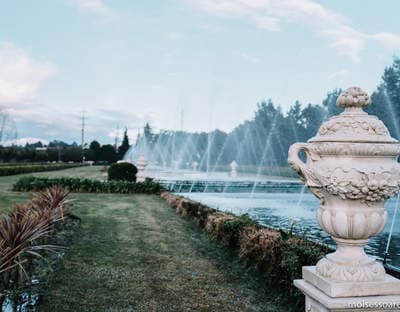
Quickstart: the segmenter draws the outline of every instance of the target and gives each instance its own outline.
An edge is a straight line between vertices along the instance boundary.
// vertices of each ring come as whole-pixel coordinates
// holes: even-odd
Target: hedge
[[[247,266],[255,270],[259,276],[263,276],[267,284],[286,291],[283,296],[289,295],[299,308],[302,309],[304,297],[293,285],[293,280],[302,278],[302,266],[313,265],[322,257],[331,250],[326,246],[310,241],[305,238],[294,235],[290,232],[278,231],[261,225],[247,215],[237,216],[222,212],[186,198],[167,192],[160,194],[178,214],[192,218],[215,239],[236,253],[240,258],[244,260]]]
[[[148,180],[139,183],[124,181],[107,181],[84,179],[63,177],[65,178],[53,178],[35,177],[29,176],[31,177],[24,177],[18,180],[13,186],[13,191],[38,191],[53,186],[60,186],[66,188],[71,192],[90,193],[127,193],[158,194],[165,189],[158,183]]]
[[[37,172],[50,171],[66,169],[83,166],[85,166],[84,164],[78,163],[71,164],[63,163],[59,163],[57,164],[26,164],[28,165],[23,164],[17,165],[13,164],[8,166],[9,165],[1,165],[0,168],[0,176],[6,176],[20,174],[32,173]]]

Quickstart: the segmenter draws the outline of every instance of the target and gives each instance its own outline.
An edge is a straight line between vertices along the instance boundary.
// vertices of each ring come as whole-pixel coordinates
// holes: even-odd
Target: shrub
[[[232,220],[236,217],[232,215],[220,212],[216,212],[218,213],[211,214],[208,216],[206,224],[206,229],[212,236],[218,240],[222,241],[224,232],[222,230],[222,226],[224,222]]]
[[[208,207],[187,199],[182,199],[179,203],[176,208],[176,212],[182,215],[183,216],[187,216],[192,217],[196,220],[197,224],[203,227],[204,226],[206,221],[209,214],[216,211],[214,211]]]
[[[136,166],[131,163],[125,162],[121,162],[123,163],[115,163],[110,166],[108,170],[108,178],[109,180],[122,181],[128,181],[135,182],[136,180],[136,175],[138,171],[136,167]]]
[[[266,228],[247,227],[241,233],[239,244],[240,248],[239,255],[242,258],[247,259],[247,263],[249,266],[253,266],[268,274],[269,276],[273,276],[274,272],[281,260],[281,256],[282,240],[279,232]]]
[[[329,250],[328,248],[300,237],[294,237],[284,241],[282,248],[282,259],[279,265],[281,272],[283,276],[282,280],[287,282],[291,281],[295,279],[300,279],[302,275],[302,267],[309,265],[315,265]]]
[[[231,220],[227,220],[222,223],[221,231],[223,231],[223,235],[224,239],[223,242],[227,245],[233,248],[238,247],[239,240],[241,232],[245,227],[258,227],[258,223],[254,220],[250,218],[248,214],[243,214]]]
[[[64,177],[64,178],[27,177],[26,177],[23,177],[16,182],[13,186],[13,191],[39,191],[49,187],[56,186],[63,187],[72,192],[91,193],[132,193],[155,194],[159,194],[164,189],[159,183],[148,181],[138,183],[126,181],[105,181],[85,179],[73,178]]]

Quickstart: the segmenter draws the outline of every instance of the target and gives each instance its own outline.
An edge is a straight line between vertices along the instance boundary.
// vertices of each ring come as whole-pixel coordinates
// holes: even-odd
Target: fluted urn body
[[[365,254],[364,247],[368,240],[382,231],[387,221],[387,213],[384,207],[384,202],[399,191],[400,175],[400,169],[397,158],[400,153],[400,145],[397,140],[391,137],[385,125],[376,116],[368,115],[362,108],[371,104],[369,96],[359,88],[354,87],[346,90],[338,98],[337,105],[346,108],[344,112],[326,121],[320,128],[316,136],[312,138],[306,143],[294,143],[289,150],[289,163],[294,170],[298,172],[303,181],[320,200],[320,207],[317,214],[318,221],[323,230],[332,236],[338,246],[337,251],[325,257],[317,263],[316,271],[319,275],[336,281],[347,282],[379,281],[385,278],[383,265]],[[299,157],[299,151],[304,151],[307,158],[305,163]]]

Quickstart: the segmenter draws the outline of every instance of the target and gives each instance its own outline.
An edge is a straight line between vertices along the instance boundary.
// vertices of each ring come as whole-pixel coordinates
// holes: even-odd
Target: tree
[[[325,109],[322,106],[309,104],[309,105],[302,110],[301,114],[301,118],[303,122],[304,131],[304,135],[303,140],[306,140],[316,135],[318,131],[320,126],[324,120],[327,113]]]
[[[63,150],[62,159],[62,161],[67,162],[73,161],[74,162],[81,162],[83,157],[83,151],[81,147],[68,147]]]
[[[95,140],[91,142],[89,146],[89,149],[96,151],[96,150],[100,150],[101,146],[99,142]]]
[[[101,147],[99,142],[95,140],[91,142],[89,146],[89,152],[85,155],[87,159],[88,160],[99,161],[100,157],[100,153]]]
[[[99,160],[102,161],[110,163],[115,162],[116,158],[116,154],[115,150],[113,146],[109,144],[105,145],[102,145],[100,151],[100,155]]]
[[[144,128],[143,138],[144,138],[146,145],[150,147],[150,148],[154,146],[155,141],[154,138],[154,134],[152,129],[149,123],[146,123],[145,127]]]
[[[323,100],[322,104],[327,111],[327,116],[328,118],[334,115],[337,115],[343,112],[343,108],[338,107],[336,104],[337,99],[342,91],[341,89],[334,89],[333,91],[329,92],[328,91],[327,97]]]
[[[123,143],[119,146],[118,151],[118,158],[122,160],[125,154],[129,149],[130,148],[129,139],[127,132],[127,128],[125,128],[124,134],[122,142]]]
[[[382,82],[378,85],[377,90],[373,93],[371,97],[373,104],[366,110],[370,113],[378,116],[385,124],[390,131],[391,135],[399,139],[400,137],[400,127],[399,123],[400,113],[400,58],[395,57],[392,65],[386,68],[382,77]]]

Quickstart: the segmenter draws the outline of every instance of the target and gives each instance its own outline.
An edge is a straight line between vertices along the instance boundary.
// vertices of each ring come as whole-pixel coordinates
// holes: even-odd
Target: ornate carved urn
[[[143,155],[141,156],[140,156],[136,162],[136,164],[138,171],[136,175],[137,181],[138,182],[144,182],[146,178],[146,175],[145,170],[148,164],[148,163],[145,157]]]
[[[373,258],[366,255],[364,248],[369,239],[382,231],[387,221],[387,213],[384,207],[384,202],[399,191],[400,175],[400,168],[396,158],[400,153],[400,145],[397,140],[391,137],[385,125],[375,116],[370,115],[363,111],[363,107],[370,105],[371,101],[368,95],[358,87],[352,87],[343,92],[337,100],[337,106],[345,108],[344,112],[331,118],[320,126],[318,134],[306,143],[294,143],[289,150],[289,163],[294,170],[298,172],[302,180],[320,201],[320,207],[317,214],[318,221],[323,230],[330,234],[337,244],[337,251],[326,256],[317,263],[315,274],[334,282],[376,282],[385,280],[385,271],[382,264],[378,262]],[[306,154],[307,159],[304,163],[299,157],[301,150]]]
[[[233,160],[230,165],[231,168],[230,177],[236,178],[237,176],[237,171],[238,165],[236,161],[234,160]]]

